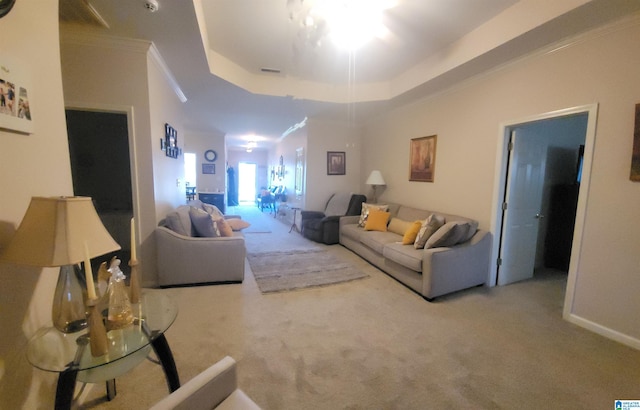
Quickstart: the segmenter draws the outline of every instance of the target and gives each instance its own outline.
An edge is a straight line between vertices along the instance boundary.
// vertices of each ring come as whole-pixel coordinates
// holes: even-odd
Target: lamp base
[[[82,274],[79,268],[75,265],[65,265],[60,267],[60,272],[54,295],[52,310],[52,319],[54,327],[64,333],[73,333],[81,330],[87,327],[87,318],[85,305],[84,301],[85,297],[83,293]]]

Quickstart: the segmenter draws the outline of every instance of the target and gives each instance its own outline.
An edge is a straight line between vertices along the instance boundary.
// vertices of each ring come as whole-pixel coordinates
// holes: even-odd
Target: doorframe
[[[497,147],[492,210],[491,231],[495,235],[492,247],[492,254],[488,284],[492,287],[497,283],[498,260],[501,243],[503,216],[502,204],[504,200],[509,154],[508,148],[511,130],[514,128],[528,123],[586,113],[588,115],[585,142],[584,159],[581,184],[579,192],[572,248],[564,304],[563,317],[567,318],[570,314],[572,309],[576,283],[579,270],[579,265],[587,203],[590,183],[592,162],[595,142],[598,110],[598,102],[549,112],[535,115],[515,120],[510,120],[500,124]]]
[[[127,126],[131,175],[132,201],[134,221],[137,226],[135,227],[137,232],[136,239],[139,242],[135,245],[140,245],[140,233],[141,231],[139,214],[141,215],[139,207],[140,206],[138,184],[139,177],[137,160],[138,156],[135,142],[134,111],[134,106],[93,103],[89,103],[73,101],[65,101],[65,110],[72,110],[121,114],[125,114],[127,118]]]

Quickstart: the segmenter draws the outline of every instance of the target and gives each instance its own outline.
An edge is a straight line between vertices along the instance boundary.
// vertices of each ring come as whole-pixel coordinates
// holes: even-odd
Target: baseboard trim
[[[567,321],[591,331],[607,338],[618,342],[635,349],[640,350],[640,339],[634,338],[628,335],[619,332],[573,314],[571,314],[565,318]]]

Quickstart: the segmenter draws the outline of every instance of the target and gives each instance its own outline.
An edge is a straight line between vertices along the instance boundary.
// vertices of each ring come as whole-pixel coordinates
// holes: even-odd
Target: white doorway
[[[257,167],[255,163],[240,162],[238,167],[239,200],[240,204],[249,202],[254,204],[256,200],[256,171]]]
[[[502,285],[518,280],[517,275],[512,278],[508,277],[509,273],[506,269],[502,269],[500,265],[508,255],[513,249],[536,248],[536,243],[521,244],[507,243],[510,239],[502,234],[507,230],[504,206],[510,192],[518,191],[517,181],[509,181],[510,158],[512,158],[509,153],[511,134],[514,129],[547,120],[583,115],[587,115],[584,143],[584,153],[580,188],[577,202],[576,213],[568,275],[565,302],[565,316],[569,313],[572,303],[576,279],[579,268],[577,264],[581,248],[581,242],[590,178],[590,171],[594,144],[598,104],[592,104],[548,113],[516,121],[512,121],[501,126],[501,134],[498,144],[493,210],[495,211],[492,223],[492,230],[495,234],[493,246],[493,255],[489,282],[491,286],[498,284]],[[529,217],[539,221],[539,212],[535,212]],[[509,209],[508,202],[505,209]],[[539,204],[534,204],[535,209]]]

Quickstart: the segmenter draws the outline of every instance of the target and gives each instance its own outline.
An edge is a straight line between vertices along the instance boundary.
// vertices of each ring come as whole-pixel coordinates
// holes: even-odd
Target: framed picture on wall
[[[33,133],[34,127],[30,99],[32,90],[27,66],[16,61],[12,61],[6,56],[0,57],[0,129],[19,132],[20,133],[29,134]]]
[[[436,145],[437,135],[430,136],[412,139],[410,142],[410,172],[409,179],[410,181],[433,182],[434,178],[436,153]]]
[[[327,175],[346,175],[346,152],[341,152],[327,151]]]
[[[202,163],[202,174],[215,174],[215,164]]]

